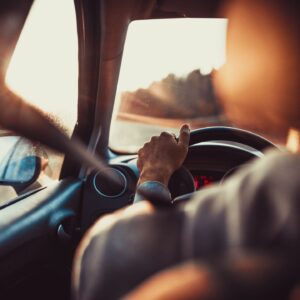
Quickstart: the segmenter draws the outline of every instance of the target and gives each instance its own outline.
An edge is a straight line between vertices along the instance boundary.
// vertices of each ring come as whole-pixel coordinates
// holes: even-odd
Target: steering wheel
[[[238,128],[219,126],[212,127],[208,127],[194,130],[190,132],[189,153],[192,146],[199,143],[208,142],[214,142],[221,141],[229,145],[226,146],[229,147],[231,142],[234,146],[237,143],[251,148],[256,151],[262,152],[269,148],[277,148],[273,143],[266,139],[256,134],[249,131],[243,130]],[[192,174],[184,167],[182,167],[174,173],[171,178],[169,184],[169,189],[173,198],[175,203],[178,200],[187,200],[195,190],[194,180]],[[212,144],[211,147],[215,146],[222,147],[226,147],[225,145],[216,144]],[[233,151],[241,151],[241,149],[238,149],[232,146]],[[179,192],[178,192],[180,185],[183,189]]]
[[[261,152],[268,148],[277,148],[273,143],[266,139],[256,134],[249,131],[243,130],[238,128],[219,126],[212,126],[214,127],[209,127],[198,129],[191,131],[190,135],[190,139],[189,146],[202,142],[211,141],[222,141],[233,142],[243,144]]]

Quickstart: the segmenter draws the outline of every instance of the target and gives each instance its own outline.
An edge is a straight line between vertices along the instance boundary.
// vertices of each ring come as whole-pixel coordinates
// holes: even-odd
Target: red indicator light
[[[206,186],[212,183],[212,182],[211,178],[210,178],[206,176],[200,176],[200,177],[203,182],[204,186]]]
[[[198,190],[199,188],[199,183],[195,175],[194,179],[195,189]]]
[[[203,187],[207,186],[211,184],[215,181],[212,176],[200,175],[194,175],[196,176],[192,176],[194,177],[194,181],[196,190],[198,190],[202,188]]]

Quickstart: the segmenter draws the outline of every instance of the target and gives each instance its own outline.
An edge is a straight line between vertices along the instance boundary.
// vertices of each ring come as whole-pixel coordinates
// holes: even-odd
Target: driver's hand
[[[157,181],[165,185],[168,185],[169,180],[174,171],[180,168],[187,154],[188,150],[190,135],[190,129],[188,125],[183,125],[180,130],[180,134],[177,141],[176,136],[166,132],[162,132],[160,136],[155,136],[138,151],[138,159],[137,164],[140,174],[138,185],[146,181]]]

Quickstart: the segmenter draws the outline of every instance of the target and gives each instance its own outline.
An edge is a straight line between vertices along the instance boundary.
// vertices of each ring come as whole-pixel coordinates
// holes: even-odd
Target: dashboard
[[[256,150],[232,143],[208,142],[190,146],[187,157],[182,168],[175,172],[170,181],[169,188],[173,199],[179,196],[203,189],[211,185],[221,183],[229,176],[250,160],[261,156]],[[84,195],[84,199],[88,199],[88,201],[83,201],[82,218],[83,227],[87,228],[100,216],[114,211],[133,203],[136,185],[139,177],[139,171],[136,164],[137,160],[137,155],[115,155],[109,160],[108,167],[100,171],[92,171],[85,182]],[[109,180],[112,175],[116,180]]]

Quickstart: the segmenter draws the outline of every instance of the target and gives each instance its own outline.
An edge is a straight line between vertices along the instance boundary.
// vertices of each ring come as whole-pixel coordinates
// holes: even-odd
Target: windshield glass
[[[159,134],[163,129],[176,133],[183,122],[188,122],[193,128],[219,124],[225,121],[214,93],[211,82],[212,71],[218,69],[225,63],[225,54],[227,19],[167,19],[160,20],[135,21],[129,25],[123,56],[114,109],[110,140],[110,147],[115,150],[123,152],[136,152],[152,135]]]
[[[183,123],[188,123],[192,129],[203,127],[221,125],[230,125],[254,130],[241,122],[237,124],[230,124],[226,118],[214,90],[212,79],[217,70],[226,62],[226,49],[227,19],[192,19],[185,18],[181,19],[146,20],[132,22],[129,27],[125,44],[113,114],[110,135],[110,146],[114,151],[132,153],[137,152],[139,148],[153,136],[165,131],[178,134],[178,130]]]

